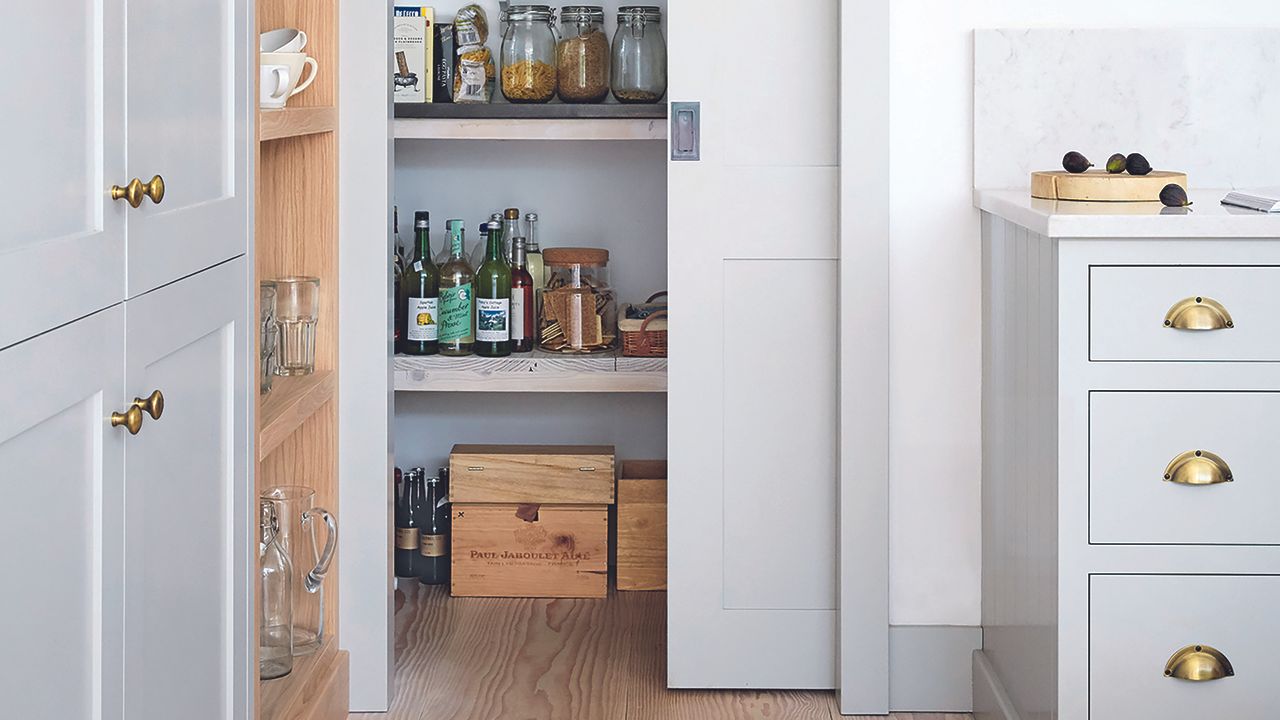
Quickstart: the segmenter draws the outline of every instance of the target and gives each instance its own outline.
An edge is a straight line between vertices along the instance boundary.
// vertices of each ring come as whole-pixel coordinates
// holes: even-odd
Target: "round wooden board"
[[[1145,176],[1136,176],[1125,173],[1111,174],[1103,170],[1091,170],[1085,173],[1075,174],[1060,170],[1033,172],[1031,180],[1031,193],[1034,198],[1077,201],[1142,202],[1158,201],[1161,190],[1169,184],[1180,184],[1185,190],[1188,186],[1186,173],[1166,171],[1154,171]]]

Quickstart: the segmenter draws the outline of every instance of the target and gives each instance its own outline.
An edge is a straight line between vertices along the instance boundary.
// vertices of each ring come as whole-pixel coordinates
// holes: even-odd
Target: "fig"
[[[1177,208],[1187,207],[1192,204],[1189,200],[1186,190],[1182,186],[1175,183],[1166,185],[1162,190],[1160,194],[1160,200],[1166,207]]]
[[[1146,158],[1138,153],[1132,153],[1126,159],[1126,168],[1130,175],[1144,176],[1152,172],[1152,167]]]
[[[1094,166],[1085,156],[1078,152],[1073,151],[1067,153],[1063,159],[1063,165],[1064,169],[1071,173],[1082,173]]]
[[[1127,159],[1125,155],[1117,153],[1111,156],[1106,163],[1106,169],[1108,173],[1115,174],[1123,173],[1127,168]]]

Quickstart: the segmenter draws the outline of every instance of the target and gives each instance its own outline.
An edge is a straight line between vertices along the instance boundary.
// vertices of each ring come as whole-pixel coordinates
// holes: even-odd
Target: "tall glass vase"
[[[336,547],[337,537],[336,521],[328,511],[315,505],[315,490],[302,486],[278,486],[267,489],[261,497],[272,504],[279,520],[278,542],[294,568],[291,594],[293,625],[293,654],[297,656],[311,654],[323,644],[325,628],[324,578],[331,564]],[[323,548],[317,543],[315,526],[322,522],[327,531]]]

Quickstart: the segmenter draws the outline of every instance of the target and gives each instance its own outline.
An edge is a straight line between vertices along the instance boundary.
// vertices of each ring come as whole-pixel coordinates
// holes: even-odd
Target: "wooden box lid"
[[[527,445],[461,445],[454,446],[450,461],[449,501],[456,503],[612,504],[614,500],[615,480],[614,476],[615,450],[613,446]]]

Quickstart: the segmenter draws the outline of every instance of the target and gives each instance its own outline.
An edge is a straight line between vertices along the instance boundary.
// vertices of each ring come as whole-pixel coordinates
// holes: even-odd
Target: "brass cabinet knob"
[[[157,389],[146,398],[135,398],[133,402],[133,406],[149,414],[153,419],[157,420],[161,418],[164,408],[164,397],[161,391]]]
[[[1166,677],[1196,682],[1212,681],[1234,676],[1234,670],[1228,658],[1220,651],[1208,645],[1190,645],[1179,650],[1172,655],[1167,662],[1164,671]]]
[[[1163,477],[1165,481],[1186,485],[1212,485],[1230,482],[1234,479],[1230,467],[1223,458],[1212,452],[1201,450],[1191,450],[1178,455],[1166,466]]]
[[[163,199],[165,191],[164,181],[161,176],[155,175],[149,182],[143,183],[139,178],[134,178],[124,187],[117,185],[112,186],[110,193],[113,200],[124,199],[131,207],[136,208],[140,206],[144,197],[149,197],[154,204],[159,204]]]
[[[123,413],[117,412],[113,412],[110,417],[112,427],[124,426],[127,431],[132,435],[136,435],[140,431],[143,421],[143,414],[141,409],[136,404],[131,406]]]
[[[1185,298],[1172,306],[1166,314],[1163,326],[1173,329],[1198,331],[1228,329],[1235,327],[1230,314],[1222,304],[1211,298],[1203,296]]]

